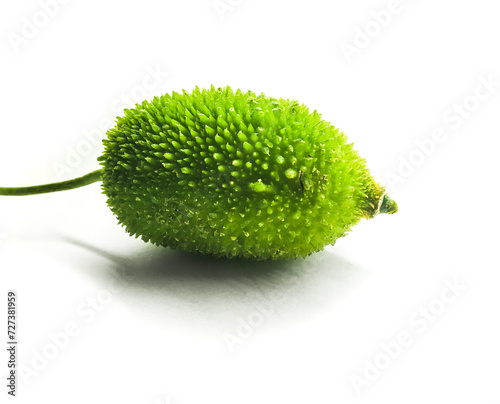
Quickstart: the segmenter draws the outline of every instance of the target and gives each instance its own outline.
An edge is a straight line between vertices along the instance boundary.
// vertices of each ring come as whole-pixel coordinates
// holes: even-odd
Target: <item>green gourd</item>
[[[108,131],[104,152],[99,159],[101,169],[76,179],[52,184],[18,188],[0,188],[0,195],[27,195],[71,189],[100,181],[110,209],[129,233],[157,245],[227,257],[242,257],[261,260],[306,256],[335,242],[363,218],[369,219],[380,213],[396,213],[397,206],[373,178],[364,159],[360,157],[344,134],[303,105],[295,101],[273,98],[251,92],[233,91],[229,88],[212,88],[163,95],[124,111],[124,116],[117,118],[116,126]]]

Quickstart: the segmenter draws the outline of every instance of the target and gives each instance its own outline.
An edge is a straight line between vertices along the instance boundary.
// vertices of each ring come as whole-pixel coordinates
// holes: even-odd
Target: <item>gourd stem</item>
[[[0,187],[0,195],[13,196],[20,196],[31,195],[61,191],[73,189],[85,186],[95,182],[100,181],[103,173],[103,169],[99,169],[80,177],[70,180],[54,183],[25,187]]]
[[[382,202],[379,209],[379,213],[393,214],[397,212],[398,212],[398,206],[396,202],[390,198],[389,198],[387,194],[385,194]]]

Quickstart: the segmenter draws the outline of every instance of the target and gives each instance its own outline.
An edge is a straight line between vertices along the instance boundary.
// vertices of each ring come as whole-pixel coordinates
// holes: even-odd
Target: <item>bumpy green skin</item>
[[[99,159],[103,168],[103,192],[108,196],[108,205],[129,233],[158,245],[228,257],[243,257],[255,259],[273,259],[306,256],[323,248],[348,232],[360,219],[375,216],[385,190],[373,180],[365,162],[347,141],[346,136],[321,118],[319,114],[294,101],[273,98],[251,92],[232,91],[229,87],[213,88],[165,95],[125,111],[125,115],[117,119],[116,127],[108,131],[103,156]]]

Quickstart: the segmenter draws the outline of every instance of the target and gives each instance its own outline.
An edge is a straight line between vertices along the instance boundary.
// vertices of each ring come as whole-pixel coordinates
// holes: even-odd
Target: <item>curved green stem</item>
[[[0,195],[13,196],[18,196],[31,195],[61,191],[79,188],[101,180],[101,176],[103,172],[103,169],[99,169],[83,176],[71,180],[48,184],[25,187],[0,187]]]

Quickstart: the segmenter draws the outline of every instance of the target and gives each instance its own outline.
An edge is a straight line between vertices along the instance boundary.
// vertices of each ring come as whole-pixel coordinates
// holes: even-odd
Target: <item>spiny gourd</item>
[[[262,260],[306,256],[331,244],[344,235],[362,218],[371,218],[380,213],[395,213],[398,205],[385,194],[385,190],[373,179],[364,159],[360,157],[344,134],[321,118],[320,114],[295,101],[274,98],[252,92],[232,91],[230,87],[212,88],[164,95],[125,110],[103,142],[106,150],[98,160],[102,168],[85,176],[65,182],[22,188],[0,188],[0,195],[26,195],[70,189],[102,180],[102,189],[110,208],[129,233],[157,245],[227,257],[242,257]]]

